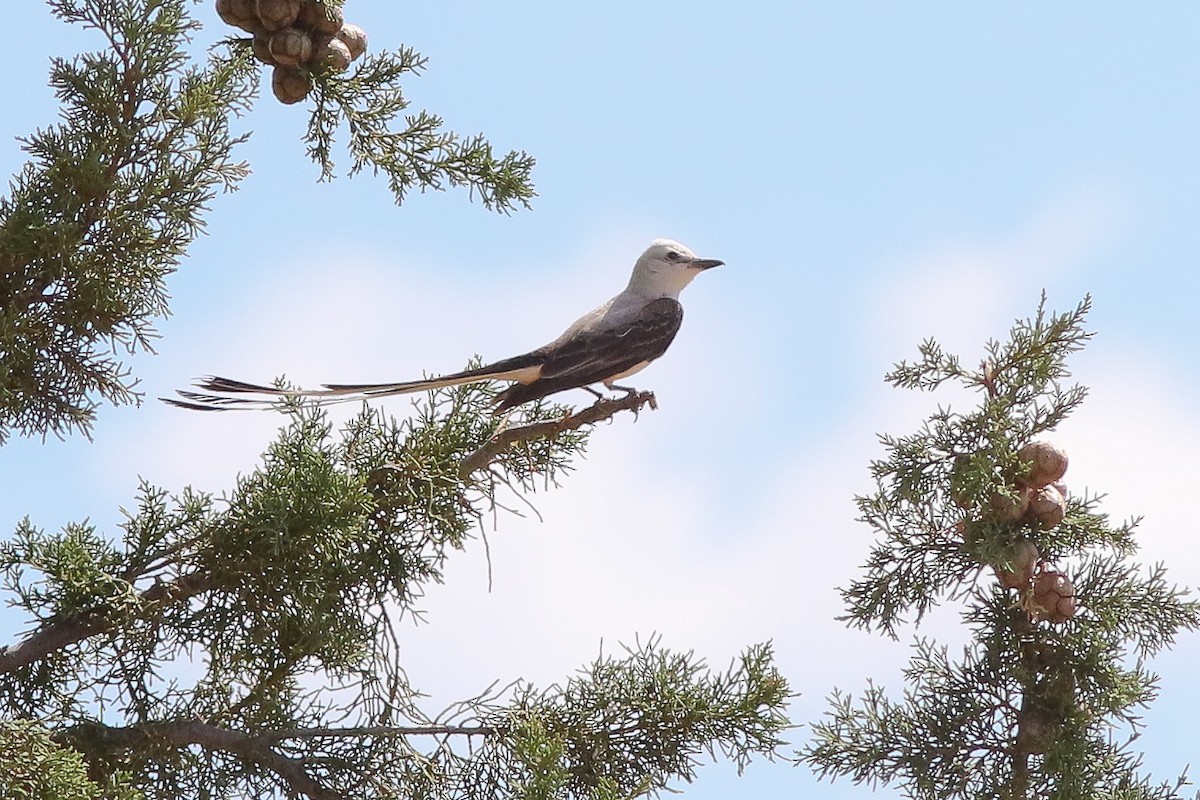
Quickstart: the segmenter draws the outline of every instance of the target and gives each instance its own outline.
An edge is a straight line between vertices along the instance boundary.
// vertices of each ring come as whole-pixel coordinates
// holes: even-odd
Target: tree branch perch
[[[560,419],[541,422],[500,430],[482,446],[464,459],[459,470],[460,478],[466,479],[470,474],[489,465],[501,454],[515,443],[553,436],[568,430],[574,430],[586,425],[610,419],[620,411],[629,410],[637,414],[643,406],[649,405],[651,409],[658,409],[654,392],[644,391],[631,393],[621,398],[602,398],[588,408]]]

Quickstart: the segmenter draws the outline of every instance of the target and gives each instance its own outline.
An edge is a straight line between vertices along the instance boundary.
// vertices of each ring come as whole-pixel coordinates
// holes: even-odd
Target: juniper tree
[[[1086,399],[1085,387],[1068,384],[1067,358],[1090,339],[1084,325],[1090,298],[1066,314],[1046,314],[1044,296],[1034,317],[1016,322],[1006,342],[989,341],[981,367],[971,370],[931,339],[921,346],[919,360],[899,363],[886,379],[897,387],[932,391],[951,384],[978,393],[979,406],[966,412],[941,408],[913,435],[881,437],[887,456],[871,465],[877,491],[857,500],[862,519],[879,535],[861,576],[844,591],[848,624],[895,637],[902,622],[918,623],[938,602],[959,601],[972,638],[958,659],[929,639],[920,639],[905,674],[907,687],[899,700],[872,683],[858,698],[834,691],[828,711],[801,755],[821,776],[844,776],[870,784],[896,784],[912,799],[1176,798],[1185,782],[1157,783],[1138,773],[1140,756],[1131,748],[1140,710],[1156,696],[1156,681],[1146,661],[1183,631],[1200,626],[1200,605],[1167,581],[1164,567],[1133,564],[1137,519],[1115,524],[1100,509],[1100,495],[1068,492],[1061,480],[1066,457],[1043,438]]]
[[[690,653],[667,650],[656,638],[598,659],[567,680],[541,689],[520,681],[433,712],[421,707],[400,666],[395,625],[419,613],[423,587],[441,579],[446,560],[470,544],[482,518],[558,483],[587,444],[591,424],[649,403],[647,394],[606,401],[571,416],[561,406],[533,403],[501,431],[486,387],[468,386],[431,393],[403,420],[367,408],[335,431],[323,412],[294,404],[258,466],[219,497],[186,489],[174,494],[145,481],[118,531],[83,522],[49,532],[27,518],[0,547],[0,588],[27,628],[0,649],[0,797],[71,798],[203,797],[612,798],[651,793],[693,777],[699,755],[720,752],[737,762],[778,753],[788,691],[765,644],[749,647],[726,671],[711,670]],[[259,78],[254,39],[240,35],[214,46],[203,66],[191,63],[186,44],[202,32],[184,0],[52,0],[57,16],[98,30],[105,49],[54,65],[51,80],[63,103],[63,121],[25,139],[31,160],[0,207],[0,432],[88,432],[96,401],[135,401],[133,380],[109,351],[149,347],[153,320],[166,312],[165,276],[181,263],[218,188],[234,188],[249,168],[236,160],[232,118],[250,111]],[[399,203],[407,190],[465,185],[489,207],[505,212],[531,197],[525,154],[494,158],[485,140],[448,134],[433,115],[419,113],[395,131],[393,123],[406,106],[397,81],[421,68],[420,56],[407,49],[362,57],[355,72],[313,66],[309,142],[323,178],[332,175],[332,139],[346,122],[352,170],[385,172]]]

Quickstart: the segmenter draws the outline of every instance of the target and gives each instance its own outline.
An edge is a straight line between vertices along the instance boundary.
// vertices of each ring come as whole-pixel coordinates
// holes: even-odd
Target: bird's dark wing
[[[683,310],[679,302],[671,298],[660,298],[649,303],[630,321],[615,327],[582,330],[566,340],[557,342],[538,351],[544,358],[541,373],[537,380],[527,384],[515,384],[497,396],[497,412],[561,391],[602,382],[661,356],[673,340],[682,322]]]

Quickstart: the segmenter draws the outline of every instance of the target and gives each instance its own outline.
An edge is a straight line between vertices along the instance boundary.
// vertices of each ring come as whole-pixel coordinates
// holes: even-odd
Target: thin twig
[[[502,430],[497,433],[482,446],[464,459],[459,470],[460,478],[466,479],[470,474],[489,465],[501,454],[515,443],[553,436],[568,430],[574,430],[586,425],[610,419],[618,412],[628,410],[636,413],[647,404],[653,409],[657,408],[656,398],[651,391],[631,393],[621,398],[609,399],[603,398],[584,410],[557,420],[551,420]]]
[[[436,724],[417,726],[381,726],[310,728],[266,732],[255,737],[265,742],[275,742],[284,740],[320,738],[348,738],[367,737],[380,738],[402,736],[446,735],[485,736],[494,735],[497,731],[493,727],[478,725],[453,725]]]

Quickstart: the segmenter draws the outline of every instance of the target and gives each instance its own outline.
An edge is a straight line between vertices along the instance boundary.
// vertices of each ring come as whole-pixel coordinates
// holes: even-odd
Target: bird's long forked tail
[[[323,406],[359,398],[344,392],[335,393],[330,390],[290,390],[277,387],[250,383],[217,376],[209,376],[193,384],[200,391],[186,390],[175,390],[181,399],[169,398],[159,398],[163,403],[191,410],[214,411],[279,409],[281,402],[291,398],[312,399],[315,404]],[[259,395],[256,397],[248,397],[239,395]]]
[[[513,380],[520,382],[532,374],[530,356],[524,356],[448,375],[414,381],[371,384],[323,384],[319,390],[287,389],[215,376],[207,377],[194,383],[197,390],[175,390],[181,399],[159,398],[165,403],[190,410],[211,411],[255,410],[280,410],[282,403],[290,399],[303,400],[307,404],[321,407],[344,403],[429,390],[488,380]]]
[[[307,390],[282,388],[245,382],[217,376],[210,376],[194,384],[199,391],[175,390],[181,399],[160,398],[164,403],[189,410],[212,411],[256,410],[279,410],[282,403],[290,399],[303,400],[306,404],[321,407],[385,396],[409,393],[465,383],[473,379],[453,376],[447,378],[387,384],[325,385],[320,389]]]

